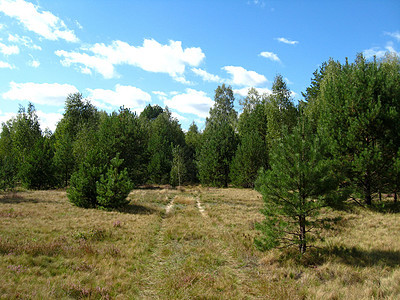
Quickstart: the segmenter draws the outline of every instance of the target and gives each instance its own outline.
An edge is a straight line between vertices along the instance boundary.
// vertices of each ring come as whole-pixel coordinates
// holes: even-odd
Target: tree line
[[[265,235],[257,241],[260,248],[269,248],[283,243],[299,245],[301,252],[305,252],[307,227],[311,227],[321,207],[340,205],[341,201],[350,198],[369,205],[383,193],[392,193],[396,202],[400,184],[400,65],[398,56],[388,54],[383,59],[368,60],[360,53],[353,63],[330,60],[324,63],[314,72],[310,85],[302,95],[304,99],[294,104],[289,88],[281,75],[275,76],[271,94],[260,95],[255,88],[250,89],[247,96],[240,100],[241,112],[239,116],[234,107],[235,98],[232,88],[223,84],[215,89],[214,104],[210,111],[203,132],[193,122],[187,132],[183,131],[177,119],[173,118],[168,108],[148,105],[139,115],[124,107],[110,114],[99,110],[79,93],[69,95],[65,102],[65,111],[54,132],[41,130],[34,106],[20,107],[17,116],[3,124],[0,139],[0,189],[9,189],[19,184],[30,189],[45,189],[57,187],[68,187],[68,197],[74,204],[84,207],[117,207],[124,204],[126,196],[133,187],[144,184],[170,184],[199,183],[210,186],[223,187],[234,186],[255,188],[262,193],[266,204],[266,221],[257,225]]]

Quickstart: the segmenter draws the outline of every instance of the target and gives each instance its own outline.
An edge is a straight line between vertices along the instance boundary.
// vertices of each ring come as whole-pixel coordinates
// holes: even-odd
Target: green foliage
[[[141,113],[140,116],[140,118],[145,119],[151,121],[151,120],[155,120],[158,116],[164,112],[164,110],[158,105],[150,106],[152,105],[148,104]]]
[[[68,185],[71,175],[85,159],[86,154],[93,146],[93,138],[97,129],[100,115],[95,107],[87,99],[83,99],[82,94],[76,93],[68,95],[65,102],[65,111],[62,118],[58,124],[55,133],[55,150],[54,161],[56,168],[59,185],[64,186]]]
[[[219,85],[215,91],[214,102],[214,106],[210,110],[209,114],[209,118],[207,118],[207,123],[221,124],[222,123],[228,123],[234,128],[236,127],[237,119],[237,113],[234,109],[234,103],[235,99],[234,97],[232,88],[230,86],[226,87],[224,83],[221,87]]]
[[[70,187],[67,190],[67,195],[70,201],[75,205],[79,207],[89,208],[90,207],[95,207],[98,205],[97,200],[97,188],[96,183],[101,179],[101,175],[104,171],[106,163],[103,157],[100,152],[94,150],[90,150],[85,159],[79,166],[78,170],[72,174]]]
[[[57,172],[59,184],[63,186],[67,186],[69,182],[70,178],[75,166],[76,159],[74,155],[73,148],[73,138],[70,133],[66,132],[62,125],[66,124],[61,121],[57,127],[55,138],[55,147],[54,162]]]
[[[83,99],[82,93],[76,93],[68,95],[68,96],[65,102],[65,107],[64,118],[63,122],[66,122],[66,130],[73,138],[78,133],[82,126],[96,126],[98,121],[99,115],[96,108],[92,105],[88,99]]]
[[[197,125],[193,122],[190,126],[188,131],[185,136],[185,141],[186,145],[185,150],[186,165],[187,175],[189,182],[193,183],[198,182],[198,171],[196,163],[196,157],[200,150],[201,146],[201,134],[198,129]]]
[[[6,189],[13,188],[15,184],[17,172],[18,172],[17,165],[17,161],[16,154],[12,146],[13,145],[12,138],[9,126],[3,122],[2,127],[2,131],[0,137],[0,189]]]
[[[114,157],[119,153],[123,162],[121,167],[127,169],[131,181],[138,183],[143,183],[145,180],[147,164],[147,159],[146,152],[147,144],[146,135],[143,128],[140,124],[139,120],[135,113],[129,109],[121,107],[118,112],[115,112],[108,116],[101,118],[97,134],[96,147],[101,148],[102,153],[110,159]]]
[[[324,157],[325,149],[324,143],[319,137],[312,134],[310,126],[302,119],[291,134],[284,131],[285,135],[271,152],[270,161],[270,169],[260,171],[256,184],[256,188],[263,196],[265,207],[262,213],[266,216],[265,220],[257,225],[262,234],[260,238],[256,239],[256,244],[259,249],[264,250],[279,247],[298,246],[300,253],[304,253],[312,239],[311,229],[317,226],[319,212],[322,207],[340,200],[338,196],[342,194],[337,191],[338,179],[333,172],[333,162]]]
[[[116,208],[124,206],[128,203],[127,197],[132,188],[132,184],[129,178],[128,172],[126,168],[122,169],[123,159],[119,159],[119,154],[110,161],[108,169],[106,173],[101,175],[100,180],[96,183],[97,197],[97,202],[99,206],[106,208]]]
[[[183,146],[185,142],[185,136],[177,120],[171,117],[171,113],[167,109],[150,124],[150,135],[148,145],[148,151],[150,155],[150,160],[148,166],[149,177],[151,182],[164,184],[170,182],[170,177],[173,157],[172,150],[174,146],[179,145]]]
[[[237,112],[233,109],[234,101],[233,92],[231,88],[224,85],[217,87],[215,93],[215,100],[214,105],[210,110],[210,116],[206,122],[206,127],[202,139],[202,146],[199,153],[198,158],[199,179],[204,184],[227,187],[229,182],[230,165],[237,146],[237,138],[234,129],[237,122]]]
[[[297,112],[296,108],[293,103],[291,97],[291,92],[287,87],[286,83],[281,75],[277,75],[274,80],[272,88],[272,94],[267,97],[265,102],[267,133],[266,142],[269,149],[275,147],[275,141],[282,137],[284,127],[288,128],[289,132],[296,125],[297,117]]]
[[[230,165],[236,150],[237,139],[232,127],[228,123],[224,123],[217,126],[208,127],[203,135],[203,144],[198,160],[199,177],[201,182],[204,184],[220,187],[227,187],[229,182]]]
[[[319,96],[315,105],[319,109],[318,126],[318,131],[330,140],[331,156],[339,158],[342,163],[339,171],[346,175],[348,181],[351,185],[356,197],[362,197],[366,204],[371,204],[373,194],[383,189],[388,181],[387,172],[399,147],[398,138],[398,127],[399,105],[397,100],[400,92],[399,87],[400,82],[399,61],[395,60],[384,61],[380,63],[376,61],[367,61],[362,55],[358,55],[356,60],[352,65],[347,62],[343,65],[331,60],[326,67],[321,83]]]
[[[173,159],[170,178],[170,182],[172,186],[181,186],[181,183],[183,183],[186,177],[187,172],[186,167],[184,155],[184,152],[181,146],[178,145],[173,148]]]
[[[37,163],[32,160],[32,152],[36,151],[37,143],[43,138],[35,108],[30,102],[26,110],[23,106],[20,106],[17,116],[4,123],[3,122],[0,144],[0,167],[2,171],[0,175],[0,184],[4,189],[13,187],[17,181],[26,179],[26,170],[32,163]],[[38,157],[38,153],[34,154]],[[45,169],[43,172],[47,172]]]
[[[1,158],[0,165],[0,190],[4,190],[14,188],[15,184],[15,177],[17,173],[16,165],[15,161],[12,156],[6,156]]]
[[[256,179],[258,174],[258,170],[262,167],[266,168],[267,155],[264,142],[260,136],[257,132],[250,132],[243,136],[231,164],[230,171],[230,177],[233,184],[237,186],[246,187],[254,187],[254,183]]]
[[[56,179],[55,178],[55,168],[53,162],[54,151],[49,137],[40,137],[35,144],[33,149],[29,152],[25,159],[24,165],[20,167],[20,177],[23,185],[30,189],[45,189],[50,188],[55,186]]]
[[[254,187],[254,183],[258,173],[258,170],[262,167],[266,168],[268,153],[266,146],[267,130],[265,96],[261,97],[255,89],[250,89],[248,95],[244,100],[240,102],[244,110],[240,116],[238,124],[240,141],[230,168],[230,177],[233,184],[237,186],[246,187]]]

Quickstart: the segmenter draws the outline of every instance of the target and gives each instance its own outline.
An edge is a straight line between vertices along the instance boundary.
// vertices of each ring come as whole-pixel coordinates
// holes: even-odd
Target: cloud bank
[[[183,48],[181,41],[171,41],[166,45],[161,44],[153,39],[145,39],[142,46],[133,46],[120,40],[114,41],[109,45],[102,43],[97,43],[88,48],[81,48],[82,52],[68,52],[63,50],[59,50],[54,53],[62,58],[61,63],[65,66],[78,65],[82,73],[90,74],[93,70],[106,78],[118,77],[114,66],[121,65],[128,65],[140,68],[149,72],[162,73],[166,73],[178,82],[188,83],[183,75],[187,66],[197,67],[203,60],[205,56],[201,49],[197,47]]]

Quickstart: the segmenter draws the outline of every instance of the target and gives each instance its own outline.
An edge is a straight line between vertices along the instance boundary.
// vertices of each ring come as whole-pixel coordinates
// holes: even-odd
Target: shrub
[[[115,208],[125,206],[128,202],[127,197],[129,193],[132,188],[132,184],[129,178],[128,172],[126,168],[119,170],[123,162],[123,159],[120,159],[118,153],[117,156],[111,160],[110,164],[106,173],[101,175],[100,180],[96,183],[97,199],[98,205],[105,208]]]
[[[71,183],[70,187],[67,191],[68,198],[73,204],[79,207],[83,207],[88,208],[97,206],[97,188],[96,184],[98,180],[99,180],[104,169],[104,165],[103,160],[100,153],[94,151],[90,151],[87,155],[85,159],[81,164],[76,172],[72,174],[71,179]]]

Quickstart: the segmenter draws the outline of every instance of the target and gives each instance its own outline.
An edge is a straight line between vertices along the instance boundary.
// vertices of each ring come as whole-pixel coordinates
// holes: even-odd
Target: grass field
[[[311,250],[299,261],[291,251],[271,251],[263,253],[255,249],[253,240],[257,233],[253,225],[261,219],[262,198],[256,191],[241,189],[187,188],[178,190],[157,188],[133,190],[129,196],[130,204],[123,212],[76,208],[70,204],[64,191],[26,191],[0,194],[0,295],[1,299],[206,299],[400,299],[400,214],[354,207],[345,211],[324,211],[325,216],[329,217],[333,226],[321,233],[325,240],[318,250]]]

